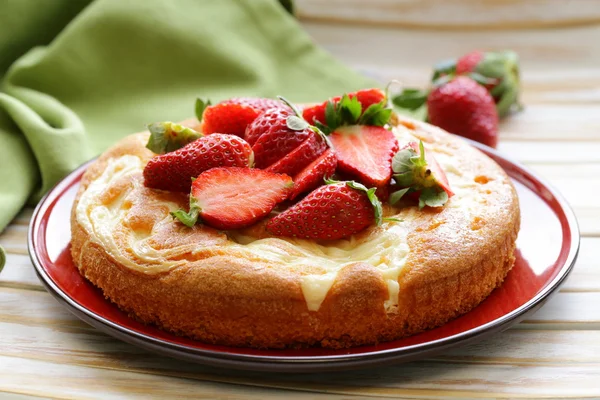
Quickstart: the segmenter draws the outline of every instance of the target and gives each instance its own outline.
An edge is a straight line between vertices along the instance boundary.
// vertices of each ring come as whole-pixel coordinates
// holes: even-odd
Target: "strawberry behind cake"
[[[138,320],[205,342],[236,346],[271,348],[316,346],[338,348],[398,339],[440,325],[474,308],[501,284],[513,264],[515,243],[519,227],[519,208],[516,193],[506,173],[489,158],[460,139],[430,125],[396,116],[387,105],[387,95],[376,88],[330,99],[299,112],[293,104],[272,99],[236,99],[213,105],[198,101],[197,118],[180,124],[164,123],[150,124],[149,131],[128,136],[104,153],[87,169],[72,210],[72,256],[81,274],[102,290],[106,297]]]

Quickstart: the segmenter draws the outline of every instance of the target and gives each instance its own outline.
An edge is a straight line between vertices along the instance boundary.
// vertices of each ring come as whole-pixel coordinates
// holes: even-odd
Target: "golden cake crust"
[[[109,161],[125,155],[135,155],[145,163],[153,154],[144,147],[147,132],[126,137],[98,158],[84,174],[71,217],[73,259],[83,276],[103,290],[105,296],[131,315],[144,323],[155,324],[169,331],[210,343],[246,347],[279,348],[317,345],[330,348],[339,348],[398,339],[442,324],[474,308],[501,284],[514,262],[514,249],[520,222],[518,199],[509,178],[493,161],[461,140],[427,124],[395,116],[398,128],[423,141],[438,154],[446,154],[458,160],[458,169],[469,171],[479,197],[471,204],[472,212],[448,206],[416,212],[417,217],[407,222],[408,230],[406,242],[410,250],[398,277],[399,288],[397,306],[391,311],[383,306],[390,295],[381,270],[362,261],[341,267],[318,310],[309,310],[302,288],[302,276],[308,272],[299,267],[274,265],[257,254],[249,257],[227,247],[230,240],[226,234],[207,227],[187,228],[176,222],[158,224],[168,212],[161,203],[168,202],[184,207],[187,201],[185,195],[143,188],[141,174],[124,177],[102,193],[103,201],[109,203],[129,187],[129,196],[123,204],[125,225],[133,232],[152,232],[151,247],[164,250],[177,246],[212,249],[207,252],[192,250],[176,255],[177,260],[185,262],[172,269],[156,273],[148,273],[125,266],[78,221],[76,208],[85,189],[104,172]],[[128,252],[126,241],[120,239],[121,231],[115,229],[114,236],[122,251]],[[378,227],[360,235],[379,235]],[[311,273],[320,273],[319,266],[313,266]]]

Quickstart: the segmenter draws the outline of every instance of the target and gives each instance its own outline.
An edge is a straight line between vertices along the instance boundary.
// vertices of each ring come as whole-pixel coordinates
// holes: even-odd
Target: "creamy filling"
[[[383,306],[390,313],[397,311],[399,290],[398,277],[407,260],[410,250],[407,243],[408,223],[419,215],[415,206],[397,210],[395,217],[402,222],[385,222],[377,234],[357,236],[332,242],[322,243],[303,239],[273,238],[258,239],[236,233],[229,234],[232,239],[225,247],[251,259],[258,257],[282,268],[296,267],[298,271],[318,269],[319,273],[306,273],[301,276],[301,288],[309,310],[317,312],[329,292],[340,270],[355,263],[366,263],[378,269],[387,285],[389,295]],[[99,203],[99,197],[112,183],[128,175],[141,173],[144,166],[141,159],[132,155],[126,155],[109,161],[103,173],[90,184],[79,200],[76,211],[76,219],[94,241],[98,243],[119,263],[134,270],[148,274],[154,274],[167,271],[185,264],[187,260],[175,260],[170,258],[179,254],[201,252],[205,255],[223,248],[223,246],[206,246],[183,245],[175,248],[158,250],[147,244],[152,233],[131,231],[128,235],[129,254],[117,244],[114,234],[116,228],[126,217],[127,210],[123,208],[123,203],[130,189],[126,191],[108,205]],[[477,185],[472,177],[460,172],[451,156],[436,152],[437,159],[446,172],[452,188],[457,193],[446,206],[464,209],[467,213],[481,201],[473,187]],[[414,139],[407,129],[396,129],[395,133],[402,143]],[[157,225],[173,223],[172,218],[167,214]],[[179,206],[174,203],[165,203],[172,212]],[[138,180],[133,180],[134,185],[142,185]]]

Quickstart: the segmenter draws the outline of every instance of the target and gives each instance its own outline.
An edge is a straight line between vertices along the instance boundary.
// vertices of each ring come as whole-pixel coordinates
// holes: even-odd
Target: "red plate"
[[[32,218],[28,237],[30,254],[38,275],[49,292],[79,318],[101,330],[122,340],[166,355],[211,365],[240,369],[305,372],[348,369],[413,360],[429,356],[454,346],[481,339],[491,334],[508,328],[539,308],[562,283],[573,267],[579,248],[579,233],[575,216],[563,197],[530,171],[484,146],[474,144],[501,165],[512,178],[519,195],[522,219],[521,229],[517,242],[517,261],[503,285],[472,311],[438,328],[402,340],[341,350],[331,350],[318,348],[298,350],[262,350],[216,346],[173,335],[152,326],[147,326],[133,320],[104,298],[101,292],[81,276],[74,265],[69,251],[70,233],[70,211],[81,178],[88,164],[81,166],[50,191],[37,207]]]

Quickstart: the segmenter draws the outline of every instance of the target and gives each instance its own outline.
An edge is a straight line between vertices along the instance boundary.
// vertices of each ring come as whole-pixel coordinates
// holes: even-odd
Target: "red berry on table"
[[[253,153],[249,144],[237,136],[222,134],[212,134],[198,139],[175,151],[153,157],[146,165],[143,172],[145,186],[152,188],[166,190],[188,192],[192,184],[192,178],[196,177],[202,172],[215,167],[250,167],[253,162]]]
[[[458,76],[449,82],[433,89],[427,99],[429,122],[450,132],[482,143],[496,148],[498,136],[498,113],[493,99],[485,88],[467,76]]]
[[[294,187],[290,197],[291,200],[306,192],[308,192],[324,184],[324,179],[329,178],[334,174],[337,164],[337,157],[335,153],[332,149],[328,149],[320,156],[301,171],[297,175],[293,177],[294,183]]]
[[[269,221],[266,228],[270,233],[277,236],[294,237],[308,239],[333,240],[347,237],[359,232],[373,224],[381,225],[381,204],[375,195],[375,188],[369,189],[362,185],[351,181],[346,181],[324,185],[308,194],[304,199]]]
[[[202,129],[205,134],[219,133],[232,134],[243,138],[245,131],[248,125],[254,121],[258,116],[267,110],[273,108],[283,108],[287,107],[277,100],[265,98],[233,98],[214,105],[206,104],[198,100],[196,105],[198,119],[202,122]]]
[[[397,140],[392,132],[380,126],[352,125],[341,127],[335,130],[329,137],[338,158],[338,169],[355,177],[368,187],[379,187],[387,184],[390,180],[392,174],[391,161],[398,148]]]
[[[287,199],[293,186],[293,181],[289,176],[282,174],[273,174],[260,169],[231,167],[220,167],[211,169],[200,174],[193,183],[190,196],[190,209],[188,213],[183,210],[174,211],[172,215],[187,226],[192,227],[199,221],[213,227],[221,230],[239,229],[250,226],[269,214],[277,204]]]

